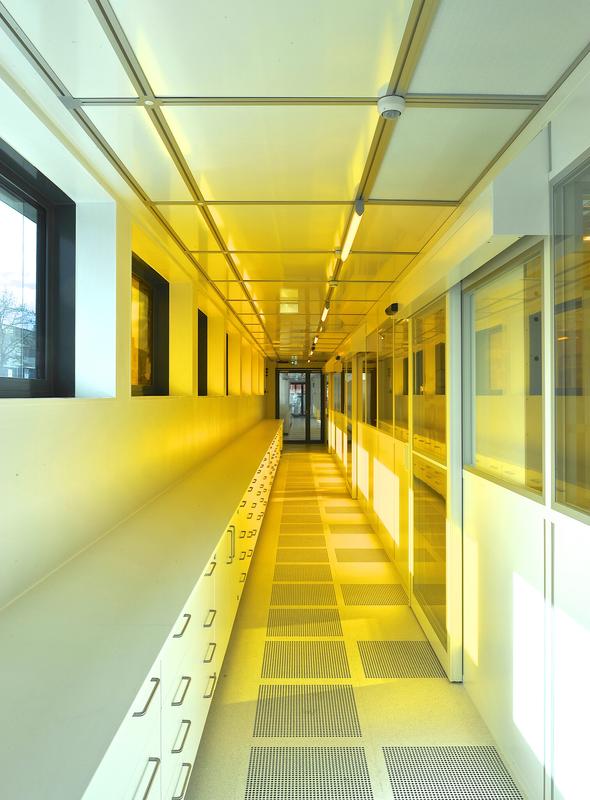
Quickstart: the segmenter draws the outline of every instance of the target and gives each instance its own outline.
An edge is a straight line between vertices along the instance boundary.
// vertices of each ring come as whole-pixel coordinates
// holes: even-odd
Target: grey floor
[[[283,453],[260,537],[186,796],[187,800],[366,800],[374,799],[499,800],[521,798],[498,757],[488,731],[462,686],[448,683],[409,606],[393,564],[382,556],[381,544],[355,500],[350,498],[334,460],[323,450],[308,448]]]

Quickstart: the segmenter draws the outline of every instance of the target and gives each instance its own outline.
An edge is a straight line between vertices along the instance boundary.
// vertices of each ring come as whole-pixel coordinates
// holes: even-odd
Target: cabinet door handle
[[[187,613],[183,615],[185,619],[184,624],[180,632],[176,634],[173,635],[173,638],[181,638],[184,634],[187,628],[191,618],[191,614]]]
[[[249,549],[247,555],[248,558],[252,557],[253,553],[253,549]]]
[[[240,507],[243,508],[246,504],[247,501],[246,500],[242,500],[240,503]]]
[[[191,676],[182,676],[180,681],[179,686],[175,694],[175,698],[181,685],[183,681],[186,681],[186,684],[182,693],[180,699],[172,701],[171,705],[176,707],[177,706],[181,706],[183,703],[189,688],[191,681]]]
[[[159,678],[150,678],[153,685],[152,689],[146,703],[144,707],[141,711],[133,713],[132,717],[141,717],[146,714],[159,686],[160,680]]]
[[[207,616],[204,623],[203,622],[203,627],[208,628],[212,627],[216,614],[216,610],[214,609],[209,609]]]
[[[206,577],[208,577],[212,575],[216,567],[217,563],[216,561],[212,561],[211,563],[210,561],[210,569],[208,572],[204,573]]]
[[[208,679],[206,690],[203,696],[203,699],[209,699],[212,697],[215,687],[217,679],[217,674],[215,673],[209,676]],[[209,687],[210,684],[210,689]]]
[[[253,515],[253,512],[249,512],[247,516],[247,519],[252,519]]]
[[[161,763],[159,758],[155,757],[148,758],[146,768],[151,762],[153,765],[152,772],[148,783],[145,791],[140,800],[147,800],[150,793],[157,773]]]
[[[209,642],[203,663],[212,663],[216,648],[216,642]]]
[[[230,525],[227,530],[229,538],[229,553],[228,558],[226,562],[229,565],[231,565],[235,556],[235,525]]]
[[[245,538],[246,536],[246,531],[245,529],[241,529],[239,536],[239,538]]]
[[[244,583],[246,578],[246,573],[242,571],[239,582],[242,583]]]
[[[257,507],[257,503],[255,500],[253,503],[252,501],[251,508],[253,508],[253,509]],[[259,494],[259,493],[260,492],[256,493]]]
[[[187,771],[182,787],[180,794],[176,795],[176,794],[172,796],[171,800],[183,800],[188,784],[191,772],[192,767],[191,763],[183,762],[181,769],[187,767]]]
[[[240,557],[239,560],[244,560],[246,557],[246,551],[241,551]]]
[[[183,736],[181,744],[178,748],[172,748],[171,753],[176,754],[182,752],[186,742],[191,725],[191,720],[182,719],[179,731],[179,735],[183,725],[187,726],[184,732],[184,736]],[[178,738],[177,734],[176,741]]]

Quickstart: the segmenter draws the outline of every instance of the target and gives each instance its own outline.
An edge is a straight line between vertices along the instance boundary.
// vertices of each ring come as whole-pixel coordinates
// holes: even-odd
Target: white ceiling
[[[331,308],[315,354],[325,358],[350,334],[432,238],[590,40],[589,0],[472,0],[427,0],[418,23],[412,0],[298,0],[292,3],[260,0],[61,0],[3,0],[7,9],[72,97],[67,98],[93,124],[142,199],[175,236],[270,357],[307,356],[326,298]],[[408,107],[397,124],[380,122],[375,99],[395,89],[407,95]],[[338,257],[354,201],[361,194],[367,203],[352,253],[344,264]],[[428,33],[419,35],[428,10],[435,8]],[[383,135],[373,160],[376,133]],[[339,285],[331,288],[327,282],[336,274]]]

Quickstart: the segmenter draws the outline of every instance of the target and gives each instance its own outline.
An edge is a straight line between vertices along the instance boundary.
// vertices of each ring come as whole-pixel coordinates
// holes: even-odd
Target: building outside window
[[[131,382],[133,395],[168,395],[169,377],[168,373],[169,353],[169,287],[167,281],[153,269],[134,254],[132,264],[131,308]]]

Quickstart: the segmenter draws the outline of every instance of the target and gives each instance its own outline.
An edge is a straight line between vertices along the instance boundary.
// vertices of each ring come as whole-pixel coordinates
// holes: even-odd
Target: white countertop
[[[280,420],[263,420],[54,573],[0,613],[0,783],[2,796],[14,800],[79,800],[157,656],[280,425]]]

